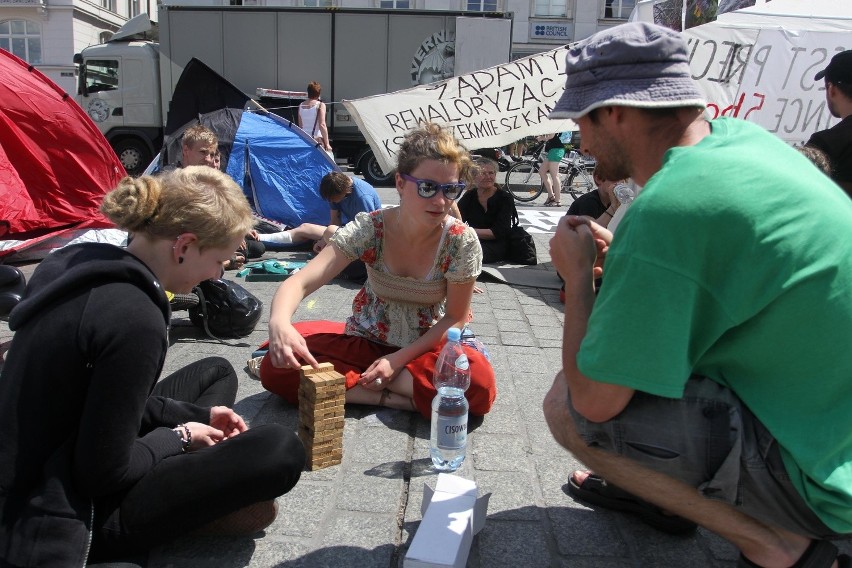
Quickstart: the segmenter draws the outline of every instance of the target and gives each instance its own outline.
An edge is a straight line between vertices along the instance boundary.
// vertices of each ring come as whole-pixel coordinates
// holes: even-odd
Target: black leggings
[[[278,424],[268,424],[251,429],[235,437],[206,448],[168,458],[162,461],[128,491],[96,503],[96,527],[93,545],[93,556],[97,558],[146,550],[175,538],[250,504],[275,498],[287,492],[295,486],[304,467],[305,453],[301,442],[294,432]],[[153,394],[198,404],[202,406],[232,405],[236,396],[237,377],[230,363],[223,358],[210,357],[187,366],[159,382],[155,388]]]

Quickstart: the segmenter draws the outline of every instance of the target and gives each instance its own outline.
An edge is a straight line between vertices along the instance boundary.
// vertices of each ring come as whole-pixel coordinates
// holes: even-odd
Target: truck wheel
[[[359,166],[365,181],[374,186],[381,187],[392,186],[394,182],[394,170],[387,174],[384,173],[378,163],[372,151],[367,151],[360,160]]]
[[[113,148],[123,166],[129,175],[137,175],[141,174],[152,160],[152,156],[146,144],[140,140],[130,139],[125,139],[116,143]]]

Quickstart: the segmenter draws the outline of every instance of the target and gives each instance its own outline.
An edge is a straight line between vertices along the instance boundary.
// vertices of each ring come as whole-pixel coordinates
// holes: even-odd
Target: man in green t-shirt
[[[741,551],[740,566],[852,566],[830,541],[852,535],[852,356],[849,351],[852,305],[852,201],[796,151],[756,125],[735,119],[704,120],[704,97],[691,77],[686,44],[675,31],[645,23],[630,23],[601,32],[572,47],[567,55],[565,92],[550,117],[575,119],[580,128],[583,151],[597,158],[596,173],[607,179],[631,178],[643,188],[619,226],[617,237],[587,218],[565,217],[550,244],[553,263],[565,280],[566,305],[563,344],[563,369],[544,401],[545,414],[554,437],[596,473],[574,472],[568,484],[573,495],[603,506],[634,512],[664,531],[683,532],[698,524],[731,541]],[[592,282],[607,271],[597,299]]]

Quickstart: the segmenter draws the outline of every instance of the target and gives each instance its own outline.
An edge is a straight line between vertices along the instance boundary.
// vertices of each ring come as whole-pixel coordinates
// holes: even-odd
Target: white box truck
[[[186,64],[195,56],[247,94],[255,96],[261,88],[261,103],[276,108],[272,111],[294,120],[289,104],[298,104],[290,98],[276,99],[275,92],[303,92],[311,80],[322,84],[322,100],[327,103],[330,140],[338,161],[345,160],[373,184],[386,183],[390,173],[381,171],[364,139],[340,101],[395,91],[504,63],[511,59],[512,13],[446,11],[232,6],[181,6],[165,4],[159,7],[158,39],[145,30],[151,26],[144,14],[129,21],[108,43],[89,47],[74,57],[80,68],[77,100],[104,133],[130,174],[141,172],[159,150],[172,92]],[[456,36],[477,40],[456,43]]]

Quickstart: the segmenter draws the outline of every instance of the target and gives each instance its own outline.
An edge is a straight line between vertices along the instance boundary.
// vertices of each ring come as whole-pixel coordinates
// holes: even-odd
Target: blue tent
[[[243,111],[242,118],[234,135],[230,154],[225,171],[241,184],[248,199],[259,215],[294,226],[304,222],[319,224],[329,224],[329,206],[320,196],[318,190],[320,181],[328,172],[339,169],[324,151],[298,127],[275,115]]]
[[[177,84],[170,109],[163,150],[160,157],[161,166],[180,160],[182,133],[191,126],[200,123],[218,135],[223,169],[240,184],[251,205],[260,216],[292,226],[304,223],[329,224],[329,205],[319,195],[319,184],[323,176],[338,168],[333,161],[311,137],[292,122],[267,111],[252,101],[220,76],[198,60],[194,59],[187,65]],[[195,116],[176,129],[173,125],[177,117]],[[207,112],[216,104],[228,106]]]

